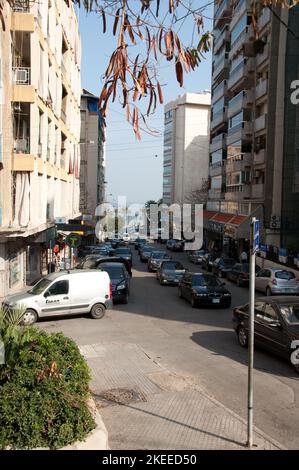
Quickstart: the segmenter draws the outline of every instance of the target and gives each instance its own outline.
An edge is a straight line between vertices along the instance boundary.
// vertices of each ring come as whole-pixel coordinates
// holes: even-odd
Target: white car
[[[299,295],[299,283],[295,275],[292,271],[284,269],[275,269],[265,268],[267,269],[262,269],[256,274],[255,283],[256,290],[266,293],[266,295],[279,295],[283,294],[294,295]]]
[[[130,242],[131,238],[129,234],[128,233],[124,233],[122,237],[123,241],[126,242]]]
[[[30,325],[36,322],[38,318],[50,316],[82,314],[90,313],[92,318],[99,319],[105,315],[106,309],[112,307],[112,285],[109,276],[106,272],[95,270],[76,270],[69,272],[52,273],[38,281],[29,291],[9,296],[3,301],[3,306],[9,309],[23,307],[27,308],[21,322],[25,325]]]

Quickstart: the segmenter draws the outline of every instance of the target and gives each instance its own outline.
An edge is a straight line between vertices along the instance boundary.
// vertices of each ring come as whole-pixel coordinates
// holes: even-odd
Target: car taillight
[[[296,283],[299,283],[299,278],[297,278],[296,281]]]
[[[109,291],[109,295],[110,299],[112,299],[113,291],[112,284],[110,281]]]
[[[275,279],[273,279],[272,282],[273,285],[277,285],[277,280]]]

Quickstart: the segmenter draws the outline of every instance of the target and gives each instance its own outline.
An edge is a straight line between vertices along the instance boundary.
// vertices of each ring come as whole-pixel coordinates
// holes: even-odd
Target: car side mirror
[[[273,321],[269,323],[271,324],[268,324],[272,327],[276,327],[274,328],[281,329],[282,327],[282,323],[281,325],[280,321],[276,320],[278,321]]]
[[[50,296],[50,294],[47,290],[44,294],[45,299],[46,298]]]

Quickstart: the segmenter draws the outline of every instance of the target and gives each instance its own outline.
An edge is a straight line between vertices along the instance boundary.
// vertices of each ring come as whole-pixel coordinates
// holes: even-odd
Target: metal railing
[[[29,0],[14,0],[11,5],[13,11],[22,13],[25,12],[30,12],[30,4]]]
[[[31,83],[31,68],[29,67],[13,67],[13,82],[18,85],[30,85]]]

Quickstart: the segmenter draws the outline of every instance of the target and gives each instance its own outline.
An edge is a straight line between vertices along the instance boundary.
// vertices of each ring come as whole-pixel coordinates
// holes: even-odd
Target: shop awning
[[[203,211],[203,218],[204,220],[203,224],[204,228],[210,231],[217,233],[221,233],[225,236],[228,236],[235,239],[240,238],[249,238],[250,220],[249,216],[236,215],[227,213],[216,212],[210,211]]]

